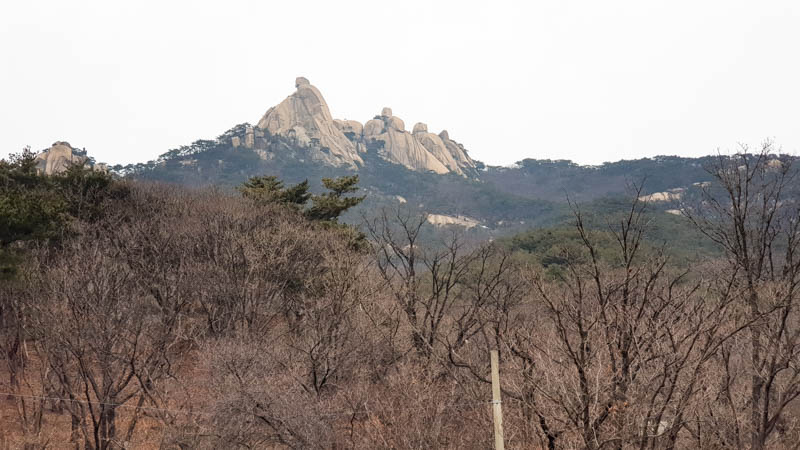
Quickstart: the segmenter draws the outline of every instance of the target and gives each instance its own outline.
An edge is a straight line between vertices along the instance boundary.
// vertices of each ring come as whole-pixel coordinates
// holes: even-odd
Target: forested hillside
[[[680,199],[680,217],[653,209],[641,190],[624,199],[562,206],[562,227],[537,230],[508,239],[481,241],[458,227],[436,231],[418,208],[386,203],[357,228],[342,221],[343,214],[369,200],[370,192],[358,188],[367,177],[309,176],[309,184],[262,174],[231,181],[230,188],[190,187],[138,179],[123,179],[78,166],[54,175],[39,174],[33,154],[22,154],[0,163],[0,197],[3,280],[0,289],[0,345],[2,349],[2,439],[11,448],[243,448],[490,448],[492,443],[488,351],[499,350],[506,446],[510,448],[790,448],[798,442],[800,330],[800,209],[794,160],[771,156],[765,153],[716,159],[707,183]],[[664,215],[687,234],[678,236],[659,228]],[[675,245],[677,239],[697,239],[694,253]],[[454,186],[474,186],[484,192],[481,182],[453,177]],[[210,159],[191,170],[204,175],[213,165]],[[400,182],[385,176],[384,185]]]

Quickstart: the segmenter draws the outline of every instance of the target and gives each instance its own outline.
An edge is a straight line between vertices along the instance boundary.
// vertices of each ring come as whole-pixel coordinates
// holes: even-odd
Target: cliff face
[[[453,172],[464,176],[476,166],[461,145],[449,139],[447,132],[443,131],[438,135],[428,132],[427,125],[418,122],[411,133],[407,132],[403,120],[393,115],[391,108],[384,108],[379,116],[362,124],[358,121],[333,119],[322,94],[303,77],[298,77],[295,82],[296,92],[276,106],[269,109],[258,123],[257,127],[248,129],[243,139],[235,138],[232,144],[262,151],[266,148],[264,134],[277,135],[287,138],[308,149],[312,158],[339,167],[344,166],[356,168],[364,163],[361,155],[380,140],[378,156],[416,171],[429,171],[441,174]]]
[[[258,128],[265,130],[274,135],[279,135],[296,140],[298,144],[317,150],[311,154],[319,160],[335,166],[354,166],[364,163],[356,151],[356,145],[347,138],[340,129],[336,127],[327,104],[318,89],[310,84],[306,78],[298,77],[295,83],[296,91],[277,106],[270,108],[258,123]],[[245,145],[251,148],[255,145],[255,138],[251,142],[246,139]]]
[[[391,109],[384,108],[380,118],[370,120],[365,127],[363,139],[368,140],[383,141],[383,147],[379,152],[380,156],[390,161],[404,166],[412,170],[425,171],[431,171],[441,174],[448,173],[450,169],[426,149],[424,145],[411,134],[405,131],[404,122],[397,117],[391,115]]]
[[[71,164],[89,164],[92,169],[106,171],[107,169],[106,164],[94,164],[90,162],[89,158],[75,149],[67,142],[61,141],[57,141],[49,148],[36,155],[37,165],[38,169],[44,174],[49,175],[60,173],[66,170]]]

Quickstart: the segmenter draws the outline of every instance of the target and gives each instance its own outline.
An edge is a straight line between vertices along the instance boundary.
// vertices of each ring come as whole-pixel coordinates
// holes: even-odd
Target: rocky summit
[[[87,156],[85,151],[73,148],[68,142],[62,141],[57,141],[49,148],[42,151],[36,155],[37,165],[38,170],[46,175],[50,175],[60,173],[66,170],[70,165],[77,164],[81,165],[86,164],[90,167],[96,170],[107,171],[106,164],[96,164]]]
[[[327,104],[319,90],[303,77],[298,77],[295,82],[296,91],[279,104],[269,109],[259,121],[256,127],[247,128],[243,138],[233,138],[233,146],[242,146],[254,149],[265,158],[269,140],[264,136],[281,136],[302,147],[307,148],[312,159],[339,167],[348,167],[356,169],[364,164],[363,155],[373,149],[379,157],[413,170],[440,174],[451,173],[466,175],[474,171],[476,165],[462,145],[450,139],[446,131],[436,134],[429,132],[426,123],[417,123],[410,132],[406,130],[404,121],[393,114],[391,108],[384,107],[379,115],[363,124],[354,120],[339,120],[333,118]]]
[[[299,144],[305,147],[309,147],[319,151],[312,153],[316,159],[337,166],[345,165],[354,166],[363,162],[356,149],[356,144],[347,138],[335,124],[327,104],[318,89],[310,84],[306,78],[298,77],[295,83],[296,91],[277,106],[270,108],[264,115],[258,123],[258,128],[267,131],[273,135],[280,135],[294,139]]]

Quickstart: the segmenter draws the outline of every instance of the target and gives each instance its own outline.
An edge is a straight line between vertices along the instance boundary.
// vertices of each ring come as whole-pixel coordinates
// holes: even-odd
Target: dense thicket
[[[718,246],[718,258],[707,255],[690,266],[672,264],[669,243],[649,239],[650,215],[638,195],[596,227],[597,217],[575,206],[571,229],[522,237],[514,244],[535,256],[523,255],[502,243],[474,243],[456,232],[440,234],[437,242],[422,238],[426,218],[404,210],[382,210],[366,218],[362,236],[331,221],[361,197],[353,197],[355,179],[328,180],[329,193],[310,197],[302,184],[287,187],[269,176],[251,180],[237,193],[118,181],[78,168],[59,178],[40,177],[20,160],[3,163],[3,249],[15,255],[14,270],[0,288],[0,335],[4,373],[3,438],[10,447],[163,448],[491,448],[489,349],[500,350],[506,441],[508,448],[791,448],[800,438],[799,292],[800,206],[789,193],[797,181],[788,160],[775,164],[764,154],[721,158],[708,168],[715,182],[681,207],[686,219]]]

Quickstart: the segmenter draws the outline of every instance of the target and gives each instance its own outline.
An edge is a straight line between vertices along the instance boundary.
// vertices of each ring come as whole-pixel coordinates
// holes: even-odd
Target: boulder
[[[423,123],[419,122],[414,125],[412,133],[416,135],[416,134],[421,133],[427,133],[428,131],[427,125]]]
[[[363,137],[369,137],[376,136],[382,134],[384,131],[385,125],[383,121],[378,119],[371,119],[365,123],[363,130]]]
[[[399,131],[405,131],[404,122],[399,118],[394,116],[390,116],[388,120],[388,125],[389,127]]]
[[[362,136],[364,127],[360,122],[353,120],[343,120],[335,119],[334,122],[337,127],[345,134],[349,133],[353,133],[357,139]]]
[[[381,112],[381,116],[390,117],[394,114],[392,114],[392,109],[388,107],[384,107]]]

